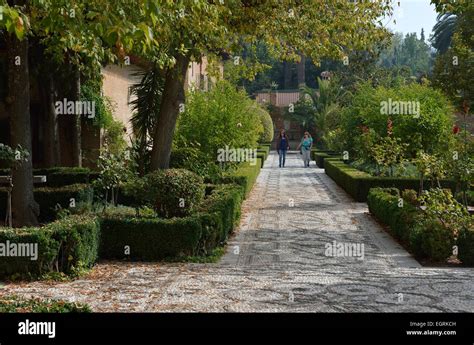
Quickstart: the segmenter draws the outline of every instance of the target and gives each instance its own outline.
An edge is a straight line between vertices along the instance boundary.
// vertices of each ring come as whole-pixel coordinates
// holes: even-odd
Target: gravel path
[[[327,176],[322,169],[304,167],[297,154],[288,154],[286,168],[278,168],[278,155],[271,153],[250,196],[245,202],[241,225],[229,242],[226,254],[218,264],[183,264],[104,262],[97,265],[89,275],[72,282],[36,282],[24,284],[9,284],[0,289],[0,295],[13,293],[18,295],[60,299],[86,303],[99,312],[121,311],[148,312],[180,311],[297,312],[417,312],[474,311],[474,270],[469,268],[423,268],[378,225],[369,214],[365,203],[356,203]],[[345,256],[330,256],[325,247],[335,244],[359,245],[360,252],[344,252]]]

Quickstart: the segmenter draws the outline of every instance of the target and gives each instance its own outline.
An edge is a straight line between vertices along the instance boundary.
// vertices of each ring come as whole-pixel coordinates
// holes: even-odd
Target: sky
[[[396,5],[398,0],[394,0],[394,15],[391,20],[385,19],[382,23],[389,23],[385,26],[394,31],[401,32],[405,35],[406,33],[416,32],[419,38],[420,36],[421,28],[424,28],[426,40],[428,39],[436,22],[437,13],[436,13],[434,5],[430,4],[430,0],[399,0],[400,6]],[[395,19],[396,23],[393,23]]]

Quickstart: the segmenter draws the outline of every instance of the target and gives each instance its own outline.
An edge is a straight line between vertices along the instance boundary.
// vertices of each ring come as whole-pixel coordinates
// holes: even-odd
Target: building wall
[[[132,110],[129,103],[132,100],[130,94],[130,88],[135,84],[140,82],[141,78],[135,74],[143,70],[139,67],[134,65],[124,66],[123,67],[116,65],[109,65],[102,69],[103,79],[103,94],[111,99],[114,110],[113,114],[115,119],[121,121],[126,131],[127,141],[133,133],[132,126],[130,122],[132,114]]]

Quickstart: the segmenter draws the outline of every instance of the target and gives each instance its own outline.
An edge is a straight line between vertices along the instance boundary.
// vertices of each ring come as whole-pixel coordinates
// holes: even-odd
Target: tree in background
[[[342,59],[348,50],[366,48],[372,40],[377,40],[387,33],[376,23],[380,16],[392,10],[390,4],[383,2],[369,2],[353,3],[349,2],[325,3],[314,1],[303,2],[297,1],[267,2],[239,1],[227,1],[223,3],[211,3],[202,0],[190,2],[180,1],[175,2],[165,1],[159,2],[161,14],[160,20],[153,26],[156,39],[156,50],[159,56],[166,56],[161,62],[165,76],[163,96],[153,141],[152,160],[152,169],[168,168],[174,131],[180,107],[184,102],[184,78],[188,64],[193,59],[198,61],[203,55],[225,51],[230,54],[239,55],[241,43],[253,45],[259,41],[263,41],[274,48],[275,56],[281,59],[299,61],[299,54],[303,54],[317,61],[326,56]]]

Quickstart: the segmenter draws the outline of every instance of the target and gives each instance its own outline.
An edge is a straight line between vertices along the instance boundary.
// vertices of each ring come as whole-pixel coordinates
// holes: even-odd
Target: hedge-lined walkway
[[[249,198],[244,203],[244,214],[240,230],[230,242],[226,254],[219,264],[104,263],[98,264],[87,277],[71,282],[40,282],[8,285],[0,289],[0,295],[11,293],[28,297],[54,298],[87,303],[96,311],[304,311],[315,312],[412,311],[416,312],[445,311],[474,311],[474,269],[422,268],[380,228],[368,214],[366,203],[355,203],[320,169],[302,167],[302,162],[296,154],[287,156],[287,168],[278,169],[278,156],[273,152],[268,159]],[[325,255],[325,244],[335,242],[364,244],[364,261],[354,257],[329,257]]]

